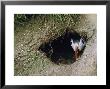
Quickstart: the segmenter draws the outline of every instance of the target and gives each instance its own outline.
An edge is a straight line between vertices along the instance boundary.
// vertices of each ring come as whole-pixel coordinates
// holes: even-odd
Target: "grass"
[[[47,70],[49,69],[47,68],[54,66],[59,66],[57,65],[56,65],[49,60],[44,53],[38,51],[39,46],[44,42],[48,41],[50,39],[54,39],[61,35],[65,32],[66,28],[72,28],[72,30],[76,29],[80,21],[81,15],[77,14],[44,14],[34,15],[30,15],[30,17],[27,16],[29,15],[23,14],[15,14],[14,19],[14,24],[15,28],[14,33],[15,33],[14,36],[14,75],[16,76],[20,76],[37,75],[47,75],[42,73]],[[60,66],[62,66],[61,64]]]

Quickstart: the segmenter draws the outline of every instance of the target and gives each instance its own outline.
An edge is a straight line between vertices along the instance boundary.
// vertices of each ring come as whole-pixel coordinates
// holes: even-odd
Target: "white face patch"
[[[81,38],[79,42],[74,42],[72,38],[71,41],[71,45],[74,51],[78,50],[77,49],[77,46],[80,51],[81,51],[85,45],[85,41]]]
[[[79,43],[79,47],[78,47],[80,51],[82,50],[85,45],[85,41],[81,38]]]
[[[79,46],[79,43],[75,42],[71,39],[71,45],[74,51],[76,51],[78,46]]]

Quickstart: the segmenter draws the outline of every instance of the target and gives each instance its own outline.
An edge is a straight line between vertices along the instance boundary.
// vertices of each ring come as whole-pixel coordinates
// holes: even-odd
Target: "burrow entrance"
[[[71,64],[75,62],[75,56],[74,55],[75,53],[72,47],[71,46],[71,39],[75,39],[73,40],[77,42],[80,40],[81,36],[76,32],[75,31],[73,32],[67,30],[62,36],[55,38],[57,39],[50,40],[47,42],[42,43],[39,48],[38,50],[39,50],[45,53],[48,58],[53,62],[57,64],[61,63],[66,64]],[[81,56],[85,48],[85,45],[83,48],[79,53],[80,57]]]

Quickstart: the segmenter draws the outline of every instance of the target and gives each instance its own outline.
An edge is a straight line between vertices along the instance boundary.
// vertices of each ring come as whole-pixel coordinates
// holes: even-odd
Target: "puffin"
[[[80,54],[80,53],[84,48],[86,43],[85,42],[83,38],[78,39],[80,40],[75,40],[71,38],[71,46],[74,52],[75,61],[76,61]]]
[[[60,63],[67,64],[71,62],[72,63],[78,60],[78,59],[81,55],[84,50],[84,49],[86,45],[86,40],[85,38],[81,36],[75,31],[66,30],[66,31],[62,36],[58,37],[55,39],[51,40],[48,42],[43,43],[39,48],[39,49],[45,53],[46,53],[46,56],[50,58],[52,62],[56,62],[54,63],[58,64]]]
[[[71,45],[72,50],[73,48],[73,58],[75,62],[79,57],[80,55],[81,57],[81,54],[84,49],[86,45],[86,38],[85,38],[81,36],[76,32],[74,31],[75,32],[71,32],[67,30],[66,31],[65,37],[66,36],[68,40],[69,42],[70,40]]]

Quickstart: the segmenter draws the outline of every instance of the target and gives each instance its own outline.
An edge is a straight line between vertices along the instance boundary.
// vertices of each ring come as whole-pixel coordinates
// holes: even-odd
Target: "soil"
[[[49,59],[45,54],[45,53],[39,51],[38,49],[42,42],[46,42],[49,39],[55,36],[56,34],[52,36],[51,34],[53,34],[50,29],[52,29],[51,22],[51,20],[42,25],[38,24],[39,23],[40,23],[38,19],[32,19],[29,23],[25,25],[20,27],[16,27],[16,29],[14,33],[14,75],[17,76],[96,76],[97,74],[97,16],[94,14],[86,14],[81,16],[80,20],[74,30],[80,33],[81,35],[83,32],[87,33],[87,37],[88,39],[85,50],[84,51],[81,57],[77,61],[73,63],[68,65],[64,64],[60,64],[58,65],[49,60]],[[53,31],[57,32],[57,30],[55,30],[59,26],[60,28],[60,24],[52,30]],[[58,35],[60,35],[59,33]]]

